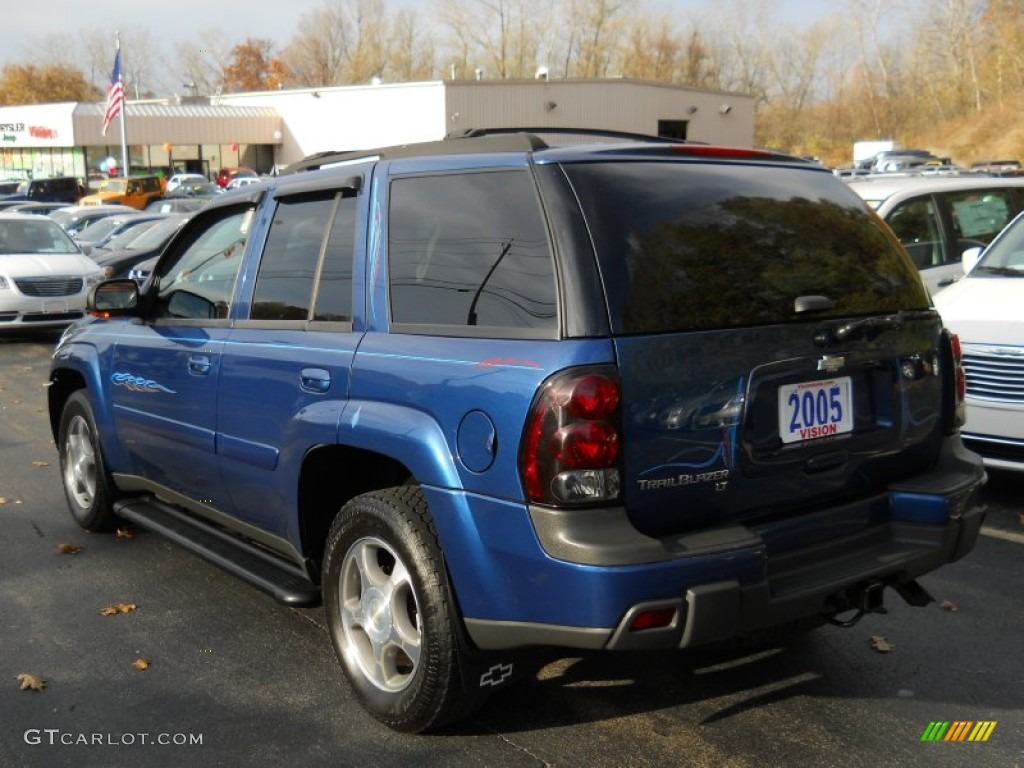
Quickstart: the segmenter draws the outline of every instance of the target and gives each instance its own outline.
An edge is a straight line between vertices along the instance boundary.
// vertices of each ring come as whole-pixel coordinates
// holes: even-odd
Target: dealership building
[[[587,128],[656,135],[733,146],[752,147],[754,126],[754,99],[748,95],[626,79],[435,81],[237,93],[208,98],[175,98],[164,101],[127,102],[124,113],[129,161],[132,171],[190,171],[212,176],[222,167],[245,166],[266,173],[317,152],[351,150],[440,139],[449,133],[475,128]],[[83,179],[95,172],[121,173],[120,119],[115,119],[103,137],[104,103],[69,103],[0,107],[0,177],[72,175]]]

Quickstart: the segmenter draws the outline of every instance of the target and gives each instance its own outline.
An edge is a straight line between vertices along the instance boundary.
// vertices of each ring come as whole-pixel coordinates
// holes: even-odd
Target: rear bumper
[[[675,538],[651,539],[631,528],[622,510],[590,510],[570,515],[531,507],[530,516],[537,550],[530,552],[505,518],[501,544],[475,560],[476,576],[467,582],[461,578],[461,557],[448,558],[469,635],[481,649],[502,649],[538,645],[599,649],[642,649],[692,646],[727,640],[746,633],[826,614],[839,595],[866,583],[901,585],[967,554],[974,546],[985,513],[977,499],[985,474],[979,458],[952,439],[935,471],[870,499],[788,520],[780,527],[731,526]],[[847,519],[879,520],[883,522],[810,541],[804,539],[809,529]],[[640,612],[673,608],[672,622],[661,628],[629,631],[633,618]]]

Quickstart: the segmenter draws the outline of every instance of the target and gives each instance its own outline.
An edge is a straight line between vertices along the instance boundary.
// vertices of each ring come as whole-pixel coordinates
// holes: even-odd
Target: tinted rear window
[[[927,308],[930,302],[915,270],[885,225],[866,212],[863,201],[830,174],[796,168],[649,162],[569,164],[564,169],[578,196],[592,233],[607,294],[613,333],[640,333],[712,329]],[[825,296],[833,302],[832,309],[796,315],[793,302],[800,296]]]

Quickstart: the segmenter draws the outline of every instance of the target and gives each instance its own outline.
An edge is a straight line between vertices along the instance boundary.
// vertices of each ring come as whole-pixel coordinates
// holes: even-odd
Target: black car
[[[158,255],[169,240],[189,218],[188,214],[174,213],[155,223],[122,247],[110,249],[106,248],[96,248],[89,255],[103,270],[106,278],[127,277],[131,269],[141,262]]]
[[[19,184],[15,193],[1,198],[7,200],[27,200],[43,202],[65,202],[71,204],[75,203],[85,194],[85,190],[79,181],[73,177],[53,177],[55,178],[33,179],[24,181]]]

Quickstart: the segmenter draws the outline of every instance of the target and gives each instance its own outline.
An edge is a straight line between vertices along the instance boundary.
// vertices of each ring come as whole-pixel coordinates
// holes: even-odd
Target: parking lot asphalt
[[[45,383],[52,338],[0,339],[0,725],[0,767],[45,766],[500,766],[1024,766],[1024,616],[1020,597],[1024,579],[1024,477],[994,473],[985,494],[990,506],[985,534],[968,557],[921,580],[939,602],[915,610],[887,592],[888,616],[867,616],[852,629],[823,628],[787,646],[658,653],[552,657],[534,677],[490,701],[472,720],[433,736],[394,734],[363,713],[346,685],[328,642],[320,609],[288,609],[156,535],[128,528],[127,535],[87,534],[68,516],[45,410]],[[925,730],[934,721],[996,722],[985,743],[921,742]],[[104,609],[119,605],[127,610],[103,616]]]

